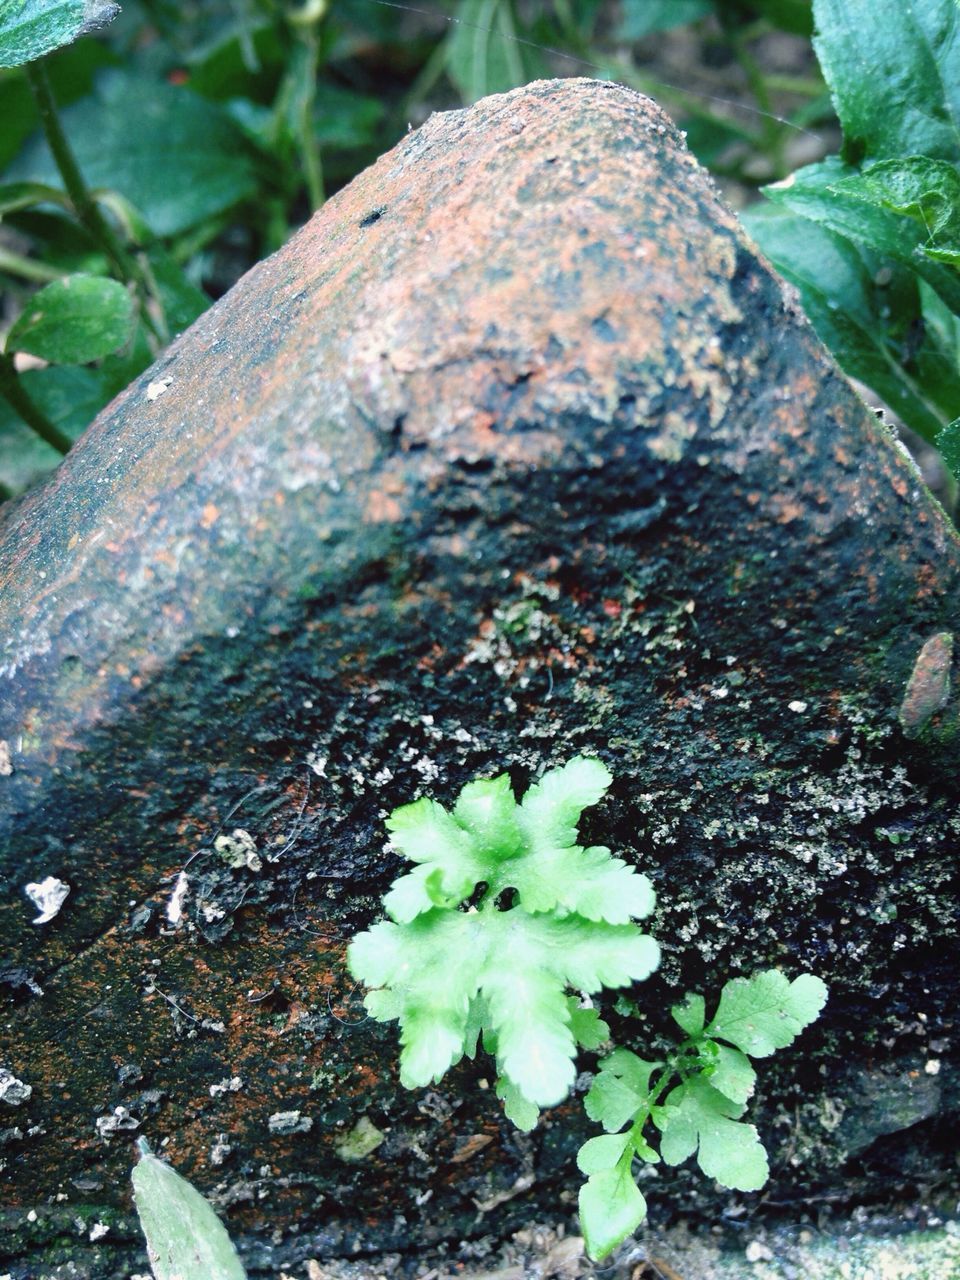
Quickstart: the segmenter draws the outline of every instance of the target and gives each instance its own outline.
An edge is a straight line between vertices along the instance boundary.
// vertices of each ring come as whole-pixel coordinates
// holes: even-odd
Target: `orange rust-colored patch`
[[[396,498],[378,489],[374,489],[368,495],[364,511],[364,521],[368,523],[397,523],[402,517],[402,510]]]
[[[905,734],[911,736],[924,728],[949,699],[951,683],[950,678],[954,648],[954,638],[951,632],[938,632],[926,641],[918,654],[907,684],[898,717]]]
[[[201,527],[208,530],[216,523],[220,516],[220,512],[217,506],[211,502],[207,502],[202,509],[200,520]]]

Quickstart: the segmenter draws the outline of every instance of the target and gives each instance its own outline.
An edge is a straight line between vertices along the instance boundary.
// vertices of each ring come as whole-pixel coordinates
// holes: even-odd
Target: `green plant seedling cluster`
[[[463,788],[451,813],[428,797],[398,808],[386,820],[394,847],[417,865],[395,881],[383,900],[389,918],[353,939],[347,953],[351,974],[370,988],[364,1002],[373,1019],[400,1022],[400,1078],[408,1089],[438,1081],[450,1067],[482,1046],[496,1058],[498,1095],[511,1122],[526,1131],[536,1126],[540,1108],[562,1102],[574,1082],[577,1046],[595,1051],[608,1040],[610,1030],[584,996],[648,977],[659,961],[658,944],[634,923],[650,914],[655,900],[650,881],[604,847],[578,845],[577,825],[584,809],[599,802],[613,779],[601,761],[580,757],[546,773],[517,803],[508,775],[474,781]],[[704,996],[692,993],[670,1011],[685,1037],[665,1061],[646,1061],[623,1047],[604,1057],[585,1101],[586,1113],[607,1131],[582,1145],[577,1164],[587,1176],[578,1205],[589,1254],[601,1260],[641,1224],[647,1209],[632,1172],[634,1160],[677,1165],[695,1153],[701,1170],[729,1188],[755,1191],[768,1179],[768,1160],[755,1128],[741,1119],[757,1078],[750,1059],[766,1057],[786,1046],[817,1017],[828,995],[822,980],[807,973],[790,981],[776,969],[726,983],[709,1024]]]
[[[707,1025],[704,996],[692,993],[670,1012],[686,1037],[665,1062],[648,1062],[622,1047],[603,1059],[585,1102],[587,1114],[607,1131],[587,1141],[578,1152],[578,1166],[588,1177],[579,1197],[581,1224],[590,1254],[600,1260],[638,1227],[646,1212],[645,1200],[632,1176],[632,1161],[678,1165],[694,1154],[703,1173],[729,1188],[744,1191],[759,1190],[769,1177],[768,1158],[754,1126],[741,1120],[757,1077],[749,1058],[765,1058],[790,1044],[819,1014],[828,995],[823,981],[808,973],[790,981],[776,969],[745,979],[734,979],[724,986],[716,1012]],[[650,1122],[659,1133],[659,1154],[644,1132]]]
[[[497,1090],[509,1117],[523,1129],[535,1125],[539,1107],[560,1103],[574,1082],[577,1043],[596,1048],[606,1033],[592,1009],[581,1009],[571,990],[589,994],[646,978],[658,965],[659,946],[634,923],[652,911],[655,897],[649,880],[602,847],[582,848],[577,842],[577,824],[584,809],[597,803],[612,782],[608,769],[598,760],[578,758],[544,775],[517,804],[508,775],[472,782],[463,789],[451,813],[426,797],[394,811],[386,823],[395,847],[417,866],[396,880],[383,902],[390,919],[355,937],[347,951],[351,974],[369,987],[365,1007],[379,1021],[399,1020],[401,1032],[401,1083],[411,1088],[434,1082],[465,1055],[474,1056],[479,1040],[497,1062]]]

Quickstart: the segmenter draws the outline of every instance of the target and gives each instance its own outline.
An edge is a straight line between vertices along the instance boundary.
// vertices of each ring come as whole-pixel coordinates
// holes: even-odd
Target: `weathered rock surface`
[[[838,372],[662,114],[647,100],[609,83],[546,82],[431,120],[331,201],[287,247],[251,272],[97,420],[48,486],[5,511],[0,528],[0,797],[4,1010],[0,1064],[31,1093],[1,1102],[4,1202],[40,1215],[25,1230],[52,1258],[78,1216],[115,1224],[83,1257],[90,1276],[118,1268],[132,1136],[145,1135],[226,1208],[233,1230],[289,1235],[286,1255],[484,1231],[537,1204],[569,1205],[577,1124],[550,1119],[528,1139],[511,1132],[470,1065],[427,1094],[405,1095],[395,1082],[393,1030],[368,1023],[343,966],[344,940],[371,919],[400,862],[384,848],[383,813],[422,792],[449,798],[469,777],[509,768],[519,783],[581,751],[601,755],[618,780],[590,828],[656,880],[663,970],[635,993],[654,1037],[676,993],[766,965],[819,972],[833,989],[822,1023],[768,1075],[757,1117],[775,1165],[770,1199],[800,1203],[806,1192],[893,1199],[944,1176],[957,1091],[954,1040],[957,909],[949,888],[957,839],[958,702],[949,681],[960,608],[959,543],[907,458]],[[867,1123],[858,1091],[866,1077],[909,1090],[897,1126]],[[654,1217],[693,1206],[697,1176],[683,1169],[648,1188]],[[45,924],[23,888],[54,878],[70,891]]]

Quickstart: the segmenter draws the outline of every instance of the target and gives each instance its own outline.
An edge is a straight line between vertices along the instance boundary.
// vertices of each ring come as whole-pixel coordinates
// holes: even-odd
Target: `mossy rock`
[[[615,85],[580,80],[540,83],[431,120],[336,196],[283,250],[254,269],[102,414],[47,486],[5,510],[0,527],[0,843],[4,880],[4,1066],[33,1090],[11,1113],[0,1178],[8,1205],[127,1209],[131,1136],[147,1135],[256,1242],[299,1230],[323,1251],[414,1246],[568,1209],[582,1124],[576,1098],[525,1139],[504,1124],[480,1063],[458,1069],[434,1091],[408,1096],[396,1084],[394,1032],[367,1022],[343,961],[345,940],[371,920],[400,860],[384,850],[384,812],[422,792],[449,799],[468,778],[509,769],[518,785],[578,753],[599,754],[617,781],[586,832],[643,868],[656,881],[663,968],[635,993],[643,1023],[613,1019],[617,1035],[654,1045],[676,994],[770,966],[821,974],[832,996],[819,1024],[765,1073],[755,1117],[773,1158],[772,1202],[824,1195],[845,1206],[955,1179],[950,1125],[956,1110],[955,989],[958,705],[950,674],[960,610],[958,540],[910,460],[843,378],[665,117],[646,99]],[[650,1192],[652,1218],[717,1213],[727,1201],[683,1168]],[[861,1120],[865,1072],[888,1083],[930,1077],[882,1126]],[[40,925],[22,888],[53,878],[70,887],[56,915]],[[337,1155],[364,1115],[384,1140],[358,1160]]]

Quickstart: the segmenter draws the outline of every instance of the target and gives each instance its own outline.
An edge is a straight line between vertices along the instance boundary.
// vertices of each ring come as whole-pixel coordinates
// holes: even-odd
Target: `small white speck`
[[[146,398],[147,402],[152,403],[165,393],[173,382],[172,376],[165,376],[149,383],[146,392]]]
[[[98,1221],[91,1226],[89,1233],[90,1242],[94,1242],[109,1233],[109,1226],[105,1223]]]
[[[939,1074],[941,1066],[940,1060],[936,1059],[928,1059],[924,1066],[925,1073],[932,1076]]]
[[[47,876],[42,881],[29,883],[24,888],[24,892],[40,913],[32,922],[36,925],[47,923],[57,915],[70,892],[70,885],[52,876]]]
[[[761,1242],[756,1240],[750,1242],[746,1247],[745,1254],[747,1261],[752,1263],[756,1262],[772,1260],[773,1255],[770,1249]]]
[[[798,700],[793,700],[788,705],[788,709],[796,713],[804,713],[808,708],[808,704],[806,701]]]

